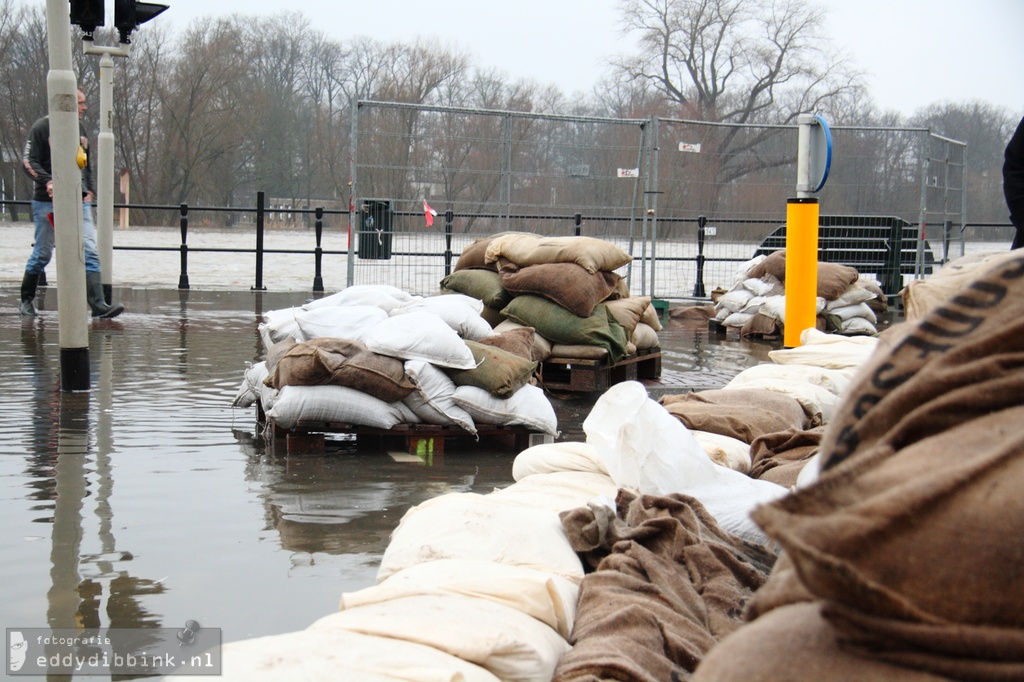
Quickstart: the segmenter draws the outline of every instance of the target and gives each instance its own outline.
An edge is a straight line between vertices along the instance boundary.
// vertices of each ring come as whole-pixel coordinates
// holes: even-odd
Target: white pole
[[[105,292],[112,284],[112,271],[113,249],[112,245],[113,213],[114,136],[112,130],[112,85],[114,64],[109,52],[105,51],[100,58],[100,124],[98,140],[97,191],[97,244],[101,266],[101,278]]]
[[[85,391],[90,389],[88,317],[85,284],[81,172],[76,161],[80,141],[76,79],[72,69],[70,23],[67,0],[46,0],[47,34],[50,70],[47,75],[47,90],[50,131],[51,162],[58,285],[58,318],[62,391]]]

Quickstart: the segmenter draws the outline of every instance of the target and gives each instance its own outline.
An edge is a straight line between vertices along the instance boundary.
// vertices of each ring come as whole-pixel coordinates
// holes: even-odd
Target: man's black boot
[[[110,305],[106,303],[100,272],[86,272],[87,294],[87,300],[91,309],[93,317],[107,319],[115,317],[121,314],[124,310],[124,306],[120,304]]]
[[[31,317],[36,316],[37,312],[33,302],[35,297],[38,283],[38,275],[25,271],[21,287],[21,297],[19,307],[20,312],[22,316]]]

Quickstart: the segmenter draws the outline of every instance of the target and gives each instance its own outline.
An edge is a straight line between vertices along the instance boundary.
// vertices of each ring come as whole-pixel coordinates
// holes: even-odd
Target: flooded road
[[[0,536],[0,619],[6,628],[147,627],[181,628],[188,619],[222,631],[224,642],[301,629],[335,609],[341,593],[371,585],[390,534],[407,508],[448,491],[487,492],[510,484],[514,451],[476,443],[450,449],[430,463],[397,461],[386,452],[337,438],[329,440],[325,455],[289,457],[262,438],[253,410],[230,407],[247,363],[264,359],[256,325],[264,311],[302,304],[302,293],[117,289],[117,298],[130,311],[115,320],[92,322],[90,334],[91,392],[61,393],[55,289],[44,291],[41,316],[26,323],[18,316],[16,287],[0,288],[0,367],[4,368],[5,389],[0,395],[0,509],[7,531]],[[763,360],[770,347],[760,343],[709,338],[705,325],[662,333],[664,369],[688,372],[734,372]],[[582,440],[581,424],[594,400],[555,401],[563,440]]]

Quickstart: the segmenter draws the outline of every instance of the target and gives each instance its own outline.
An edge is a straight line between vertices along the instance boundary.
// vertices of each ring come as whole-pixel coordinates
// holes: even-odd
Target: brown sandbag
[[[809,459],[817,452],[825,429],[823,425],[808,430],[792,429],[763,435],[754,440],[750,446],[751,464],[750,477],[771,481],[789,488],[795,485],[797,478]]]
[[[705,656],[690,679],[694,682],[791,682],[795,680],[831,682],[949,682],[949,678],[903,668],[847,651],[837,639],[836,633],[822,616],[818,604],[797,604],[781,608],[729,635]]]
[[[775,556],[765,548],[747,543],[722,530],[697,499],[679,494],[664,497],[642,496],[620,489],[614,511],[598,505],[562,512],[561,517],[571,544],[596,571],[585,576],[581,583],[576,618],[570,640],[574,648],[562,658],[552,679],[558,682],[613,679],[652,682],[686,678],[715,643],[742,625],[742,606],[763,582]]]
[[[403,361],[375,353],[360,342],[354,340],[328,337],[315,339],[294,345],[282,355],[264,382],[268,386],[279,389],[289,385],[306,386],[329,384],[352,388],[389,403],[399,401],[411,394],[415,387],[406,376]]]
[[[534,361],[535,330],[531,327],[518,327],[476,340],[478,343],[495,347],[530,361]]]
[[[502,288],[513,294],[535,294],[552,301],[580,317],[590,317],[596,305],[615,293],[617,284],[622,278],[618,274],[604,271],[590,272],[576,263],[545,263],[520,267],[501,259],[499,273]]]
[[[1024,354],[1024,256],[1024,252],[984,273],[916,323],[903,323],[863,368],[825,432],[821,447],[822,476],[817,483],[755,511],[754,519],[785,548],[785,558],[750,607],[752,617],[810,596],[829,604],[822,612],[843,648],[913,670],[964,680],[1024,679],[1024,591],[1019,589],[1024,552],[1020,540],[1024,532]]]
[[[762,435],[790,429],[806,429],[813,425],[805,410],[796,399],[775,391],[759,389],[718,389],[682,394],[661,396],[659,403],[691,430],[705,431],[735,438],[749,444]]]
[[[817,295],[827,300],[835,300],[859,279],[859,272],[853,267],[832,263],[819,262],[817,266]],[[766,275],[770,275],[785,283],[785,250],[780,250],[770,254],[760,263],[756,265],[748,272],[748,276],[754,278],[760,278]]]

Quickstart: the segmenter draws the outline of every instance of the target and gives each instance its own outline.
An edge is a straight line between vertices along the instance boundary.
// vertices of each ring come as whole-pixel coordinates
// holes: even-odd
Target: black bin
[[[390,259],[392,254],[392,223],[393,213],[391,200],[383,199],[366,199],[361,202],[359,217],[358,256],[362,259]]]

